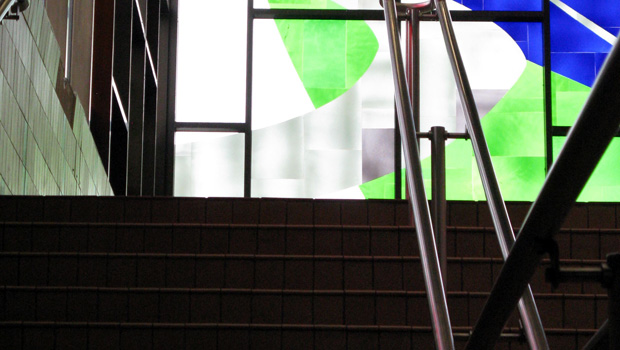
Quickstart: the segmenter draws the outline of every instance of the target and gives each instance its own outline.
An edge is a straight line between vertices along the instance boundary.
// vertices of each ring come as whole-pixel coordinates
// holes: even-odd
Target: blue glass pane
[[[551,4],[551,48],[552,52],[588,52],[592,53],[596,52],[601,53],[608,52],[612,48],[610,44],[553,4]]]
[[[482,0],[463,0],[459,1],[456,1],[461,3],[465,6],[472,10],[483,10],[484,8],[484,1]]]
[[[542,11],[542,2],[539,0],[521,0],[517,1],[513,0],[485,0],[484,3],[483,10],[492,11]]]
[[[508,33],[519,46],[523,52],[527,60],[531,61],[542,66],[543,49],[542,42],[542,23],[526,23],[504,22],[496,22],[500,27]]]
[[[589,53],[577,53],[573,52],[565,53],[552,53],[551,55],[552,69],[553,71],[570,78],[585,85],[592,86],[595,78],[596,69],[595,54]]]
[[[616,28],[620,27],[620,7],[617,0],[598,0],[594,1],[572,0],[563,0],[563,2],[590,20],[602,27],[611,27]]]
[[[477,10],[496,11],[542,11],[541,0],[521,0],[517,1],[513,0],[454,0],[472,10],[479,11]]]
[[[596,74],[600,68],[607,52],[611,49],[611,45],[606,41],[565,12],[553,4],[551,6],[551,35],[552,69],[555,72],[588,86],[592,86]]]

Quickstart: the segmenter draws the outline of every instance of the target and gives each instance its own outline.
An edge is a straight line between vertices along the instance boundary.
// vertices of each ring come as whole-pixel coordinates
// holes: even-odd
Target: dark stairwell
[[[421,349],[434,349],[415,232],[409,223],[406,201],[341,201],[329,200],[59,197],[1,197],[0,202],[1,246],[0,349]],[[503,263],[485,202],[448,202],[448,301],[458,349],[463,347]],[[551,349],[580,349],[607,317],[607,291],[592,283],[563,284],[555,291],[543,278],[547,260],[531,282]],[[558,238],[562,266],[597,266],[602,262],[606,254],[620,247],[616,204],[577,204]],[[514,316],[496,348],[503,349],[528,349]],[[518,227],[529,209],[530,203],[507,203],[513,224]]]

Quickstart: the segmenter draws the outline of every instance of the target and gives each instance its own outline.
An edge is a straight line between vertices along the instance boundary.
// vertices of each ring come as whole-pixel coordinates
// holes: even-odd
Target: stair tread
[[[328,324],[294,324],[280,323],[276,324],[254,323],[191,323],[157,322],[72,322],[50,321],[0,321],[0,326],[17,326],[36,327],[40,326],[73,327],[82,327],[86,328],[93,327],[128,328],[193,328],[197,327],[210,328],[237,328],[246,329],[251,328],[288,329],[323,329],[346,330],[411,330],[432,331],[430,326],[383,325],[350,325]],[[558,334],[593,333],[598,330],[594,328],[550,328],[545,328],[545,332]],[[474,328],[470,326],[455,326],[451,328],[457,332],[468,332]],[[507,332],[519,333],[521,330],[517,327],[507,327],[503,329]]]
[[[239,294],[312,295],[355,295],[378,296],[426,296],[426,292],[422,290],[386,290],[372,289],[368,290],[346,289],[272,289],[250,288],[186,288],[164,287],[104,287],[82,286],[26,286],[0,285],[0,291],[63,292],[82,292],[147,293],[198,293]],[[532,294],[537,298],[558,298],[607,299],[609,295],[600,293],[553,293],[539,292]],[[475,297],[487,297],[491,292],[446,291],[446,296]]]

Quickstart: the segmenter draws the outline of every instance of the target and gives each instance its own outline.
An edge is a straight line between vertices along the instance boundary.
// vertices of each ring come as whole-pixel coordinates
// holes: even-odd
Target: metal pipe
[[[553,268],[548,268],[545,273],[545,280],[550,283],[579,282],[593,282],[604,283],[610,270],[604,266],[592,267],[561,267],[557,270]]]
[[[409,94],[412,106],[413,115],[414,119],[414,123],[416,130],[420,130],[420,113],[421,109],[420,104],[420,21],[419,17],[420,13],[420,9],[411,9],[407,27],[408,27],[407,33],[408,37],[407,44],[407,75],[408,85],[410,89]]]
[[[256,8],[254,12],[254,19],[279,19],[302,20],[353,20],[376,21],[384,21],[385,17],[382,10],[364,10],[362,9],[354,10],[288,9],[260,9]],[[457,10],[450,12],[454,21],[475,22],[493,22],[497,21],[506,22],[520,22],[539,23],[543,21],[543,11],[463,11]],[[436,15],[430,14],[421,14],[420,21],[437,21]],[[402,10],[402,15],[401,19],[404,19],[405,14]]]
[[[427,198],[424,187],[421,164],[415,129],[404,68],[398,31],[398,21],[396,13],[396,5],[394,0],[386,0],[384,10],[387,26],[398,113],[398,120],[404,144],[404,150],[407,173],[408,190],[412,206],[420,250],[420,254],[424,275],[436,347],[439,350],[454,349],[454,343],[448,311],[446,297],[441,275]]]
[[[432,172],[431,176],[432,180],[432,204],[433,222],[436,235],[436,241],[440,265],[442,273],[444,285],[447,285],[447,226],[446,219],[447,215],[446,194],[446,179],[445,146],[446,137],[445,127],[431,127],[431,152]]]
[[[66,82],[70,82],[71,78],[72,54],[72,50],[73,26],[73,16],[74,0],[67,0],[67,26],[65,54],[65,68],[64,77]]]
[[[492,349],[517,302],[527,287],[553,237],[559,230],[570,209],[589,178],[618,129],[620,122],[620,80],[616,77],[620,69],[620,45],[616,44],[610,53],[594,85],[591,93],[579,117],[569,133],[565,144],[550,171],[540,193],[531,208],[523,224],[516,241],[501,271],[479,319],[466,349]]]
[[[16,3],[16,0],[2,0],[0,3],[0,22],[5,17],[10,10],[12,6]]]
[[[465,112],[467,128],[470,136],[483,186],[503,257],[506,259],[515,241],[514,233],[495,173],[473,95],[459,49],[447,5],[445,0],[434,0],[446,46],[454,74],[461,101]],[[547,341],[531,290],[528,286],[524,292],[522,300],[519,304],[519,311],[530,349],[549,349]]]
[[[248,198],[251,197],[251,187],[252,183],[251,179],[252,169],[252,144],[253,136],[251,131],[252,129],[253,86],[253,65],[254,33],[254,0],[248,0],[247,7],[247,41],[246,46],[247,50],[246,65],[246,90],[245,113],[245,117],[246,131],[244,135],[244,197]]]
[[[394,118],[395,122],[394,135],[394,173],[395,185],[394,198],[399,200],[403,198],[402,183],[402,146],[402,141],[400,135],[400,129],[398,126],[398,119],[396,103],[394,103]]]
[[[468,133],[457,133],[445,132],[444,135],[445,135],[445,139],[465,139],[465,140],[469,139],[469,137]],[[432,133],[430,132],[417,132],[416,134],[418,138],[421,138],[432,139]]]
[[[545,173],[548,174],[553,162],[553,112],[552,89],[551,60],[551,35],[550,12],[550,0],[542,0],[542,4],[544,17],[542,22],[543,32],[543,68],[544,72],[543,76],[544,96],[543,100],[544,104],[545,136]]]

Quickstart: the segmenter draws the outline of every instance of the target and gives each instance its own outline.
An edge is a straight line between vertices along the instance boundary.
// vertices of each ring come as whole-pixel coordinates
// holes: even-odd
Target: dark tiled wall
[[[618,228],[619,223],[617,217],[620,211],[618,203],[576,203],[571,210],[566,220],[563,225],[564,228]],[[448,225],[453,226],[468,226],[489,227],[493,226],[488,206],[486,202],[465,202],[453,201],[448,203]],[[520,227],[528,212],[532,203],[526,202],[509,202],[506,204],[513,227]]]
[[[352,200],[337,200],[230,198],[186,198],[164,197],[119,197],[101,198],[89,196],[56,196],[50,197],[28,196],[0,196],[0,221],[95,222],[174,223],[248,224],[333,225],[377,225],[381,226],[408,225],[409,221],[408,205],[405,201],[379,200],[360,201]]]

